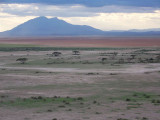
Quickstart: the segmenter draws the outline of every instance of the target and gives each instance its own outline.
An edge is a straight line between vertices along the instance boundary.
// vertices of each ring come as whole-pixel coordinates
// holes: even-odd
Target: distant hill
[[[149,31],[155,32],[160,31],[160,28],[153,28],[151,29],[142,29],[138,30],[136,29],[128,30],[131,32],[151,32]]]
[[[102,35],[106,33],[102,31],[91,27],[90,26],[82,25],[73,25],[66,22],[57,18],[53,18],[49,19],[45,17],[40,17],[33,19],[26,22],[18,26],[13,29],[2,33],[3,36],[56,36],[77,35]]]
[[[16,27],[11,30],[3,32],[0,33],[0,37],[22,37],[45,36],[94,36],[92,35],[99,36],[160,36],[160,31],[140,31],[136,30],[126,31],[104,31],[85,25],[73,25],[66,22],[57,18],[53,18],[49,19],[45,17],[40,17],[33,19],[26,22]]]

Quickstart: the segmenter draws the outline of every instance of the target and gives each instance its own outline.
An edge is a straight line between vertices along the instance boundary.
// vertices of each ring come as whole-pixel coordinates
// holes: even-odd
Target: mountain
[[[66,22],[57,18],[53,18],[49,19],[45,17],[39,17],[34,19],[33,19],[26,22],[18,26],[13,29],[2,33],[3,36],[56,36],[77,35],[103,35],[105,32],[102,31],[91,27],[90,26],[82,25],[73,25]]]
[[[137,30],[139,29],[135,29],[127,30],[130,32],[147,32],[154,31],[152,32],[156,31],[160,31],[160,28],[153,28],[151,29],[143,29]]]
[[[0,37],[24,37],[49,36],[87,36],[91,36],[95,35],[100,36],[160,36],[160,31],[159,29],[153,30],[154,29],[146,30],[139,30],[121,31],[102,31],[86,25],[73,25],[66,22],[57,18],[53,18],[49,19],[45,17],[40,17],[33,19],[26,22],[16,27],[11,30],[3,32],[0,33]]]

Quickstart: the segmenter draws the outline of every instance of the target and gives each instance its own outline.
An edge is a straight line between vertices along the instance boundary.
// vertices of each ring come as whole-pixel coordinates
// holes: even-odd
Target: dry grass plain
[[[106,42],[106,45],[100,42],[96,42],[89,46],[84,43],[87,46],[81,46],[80,42],[75,42],[78,47],[105,47],[109,46],[111,48],[96,49],[92,48],[88,49],[76,49],[80,52],[79,55],[74,55],[72,48],[71,48],[73,44],[66,42],[64,47],[70,44],[69,49],[60,48],[55,52],[62,52],[58,57],[52,54],[55,50],[50,50],[41,51],[41,49],[37,50],[25,50],[17,49],[21,46],[16,44],[33,44],[33,41],[17,42],[21,39],[10,42],[12,40],[1,39],[0,64],[0,120],[160,120],[160,46],[158,38],[154,39],[158,43],[147,40],[145,42],[143,37],[143,42],[133,44],[129,42],[119,46],[119,42],[116,42],[110,46],[110,44]],[[55,44],[54,41],[50,42],[42,42],[36,41],[34,45],[42,45],[49,46],[56,46],[61,47],[62,43]],[[27,58],[28,60],[23,64],[16,60],[19,58]],[[22,45],[22,48],[29,46]],[[146,47],[151,43],[152,43],[150,47]],[[89,40],[87,44],[91,44]],[[7,47],[10,49],[2,49]],[[134,45],[132,47],[128,44]],[[123,47],[128,45],[130,47]],[[16,45],[9,45],[14,44]]]
[[[44,46],[61,47],[159,47],[160,45],[160,37],[53,37],[44,37],[36,38],[38,37],[32,38],[23,38],[19,37],[21,38],[0,38],[0,43],[7,44],[5,43],[14,44],[23,44],[40,45]]]

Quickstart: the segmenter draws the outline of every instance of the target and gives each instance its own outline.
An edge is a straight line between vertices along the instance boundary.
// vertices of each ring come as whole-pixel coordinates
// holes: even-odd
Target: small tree
[[[54,55],[56,57],[60,56],[62,53],[60,52],[53,52],[52,55]]]
[[[80,52],[77,50],[72,51],[73,53],[73,55],[80,55]]]
[[[134,55],[131,55],[132,59],[136,59],[135,58],[136,55],[132,54]]]
[[[106,58],[102,58],[101,60],[104,65],[104,62],[108,59]]]
[[[151,58],[147,60],[151,63],[155,62],[154,61],[154,60],[155,59]]]
[[[25,62],[29,59],[25,58],[19,58],[15,61],[20,61],[22,63],[20,64],[25,64]]]
[[[118,52],[114,52],[113,55],[116,56],[118,55]]]

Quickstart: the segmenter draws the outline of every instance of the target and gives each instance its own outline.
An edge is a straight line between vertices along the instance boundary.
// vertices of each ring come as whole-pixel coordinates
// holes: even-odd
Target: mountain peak
[[[36,18],[34,19],[48,19],[48,18],[44,16],[41,16]]]

